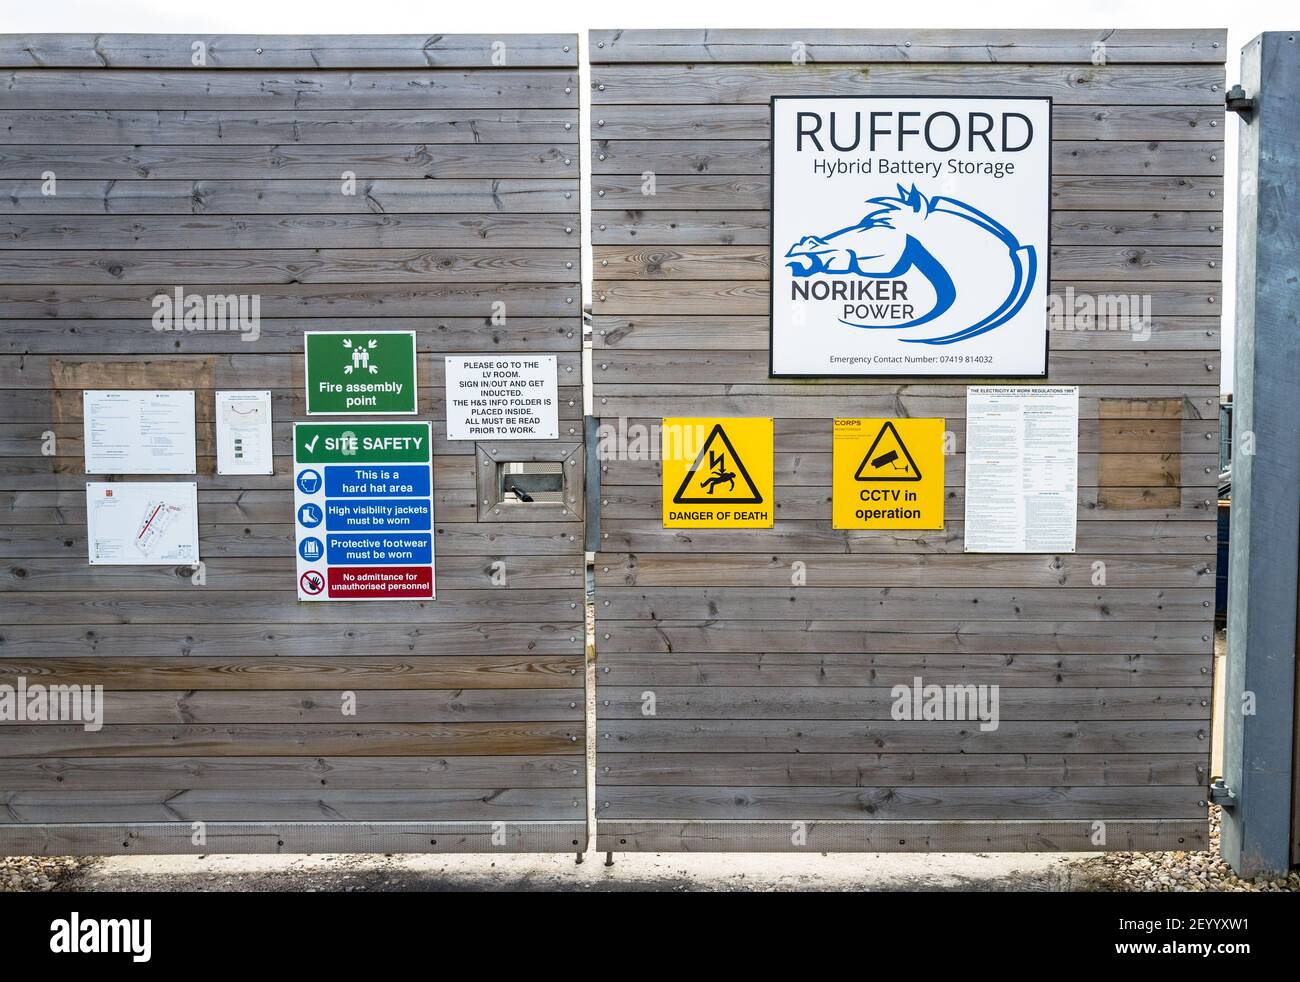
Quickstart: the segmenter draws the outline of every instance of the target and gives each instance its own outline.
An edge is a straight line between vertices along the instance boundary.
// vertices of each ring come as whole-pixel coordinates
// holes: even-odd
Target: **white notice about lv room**
[[[505,355],[447,356],[445,365],[448,438],[452,440],[525,440],[558,438],[558,361],[555,355]]]

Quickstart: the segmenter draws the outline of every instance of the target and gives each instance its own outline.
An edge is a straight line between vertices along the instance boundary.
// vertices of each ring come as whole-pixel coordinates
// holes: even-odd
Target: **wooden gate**
[[[776,516],[772,530],[690,531],[662,527],[659,462],[614,453],[600,463],[601,522],[596,574],[598,848],[606,850],[881,850],[1172,849],[1205,847],[1210,715],[1222,220],[1224,31],[805,31],[599,31],[591,34],[595,408],[605,434],[674,417],[774,417]],[[1068,556],[963,554],[965,380],[806,381],[768,377],[769,101],[773,95],[1045,95],[1053,98],[1051,291],[1152,296],[1150,336],[1052,330],[1049,383],[1080,386],[1078,549]],[[831,419],[837,416],[940,416],[958,440],[947,467],[947,510],[943,532],[836,532],[830,517]],[[969,723],[891,720],[888,691],[919,676],[936,683],[1001,685],[1002,725],[982,734]],[[793,563],[804,563],[807,585],[792,586]],[[1106,586],[1093,584],[1098,561],[1105,564]]]
[[[0,683],[104,685],[104,728],[48,722],[0,724],[0,852],[577,850],[586,845],[579,235],[577,44],[576,36],[237,37],[233,36],[0,36],[0,504]],[[291,425],[303,416],[303,331],[416,329],[420,418],[433,420],[436,601],[302,604],[295,600]],[[82,424],[83,389],[195,389],[201,568],[88,566]],[[560,381],[559,440],[514,444],[449,443],[444,419],[444,353],[555,353]],[[274,392],[274,476],[217,476],[213,464],[213,391],[264,388]],[[567,510],[557,502],[498,516],[475,491],[479,459],[577,461]],[[151,298],[175,290],[260,296],[260,335],[153,330]],[[355,716],[340,711],[346,692],[355,694]]]

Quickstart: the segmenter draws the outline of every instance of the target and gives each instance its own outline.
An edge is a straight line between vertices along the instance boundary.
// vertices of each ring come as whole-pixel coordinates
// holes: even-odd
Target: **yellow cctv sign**
[[[833,527],[839,529],[942,529],[944,509],[944,418],[859,419],[836,418],[833,429]]]
[[[771,528],[774,517],[773,421],[769,418],[664,418],[662,427],[661,460],[663,491],[663,524],[665,528]]]

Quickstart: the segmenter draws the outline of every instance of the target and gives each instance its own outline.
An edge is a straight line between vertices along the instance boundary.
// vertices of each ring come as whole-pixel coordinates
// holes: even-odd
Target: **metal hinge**
[[[1213,780],[1209,787],[1209,801],[1227,810],[1234,808],[1237,800],[1235,794],[1232,789],[1228,787],[1221,776]]]
[[[1236,112],[1243,116],[1248,116],[1252,114],[1256,106],[1256,101],[1254,97],[1248,97],[1244,89],[1240,84],[1235,84],[1225,93],[1225,105],[1227,110]]]

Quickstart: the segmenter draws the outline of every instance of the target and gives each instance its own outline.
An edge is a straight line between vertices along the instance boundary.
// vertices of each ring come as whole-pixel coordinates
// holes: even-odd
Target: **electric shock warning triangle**
[[[763,499],[721,424],[715,424],[695,461],[685,476],[673,499],[674,504],[761,504]],[[705,476],[697,482],[695,478],[703,464],[706,468]],[[737,482],[743,482],[743,486],[738,489]]]
[[[892,421],[886,420],[871,445],[854,475],[855,480],[865,482],[916,482],[922,479],[921,473]]]

